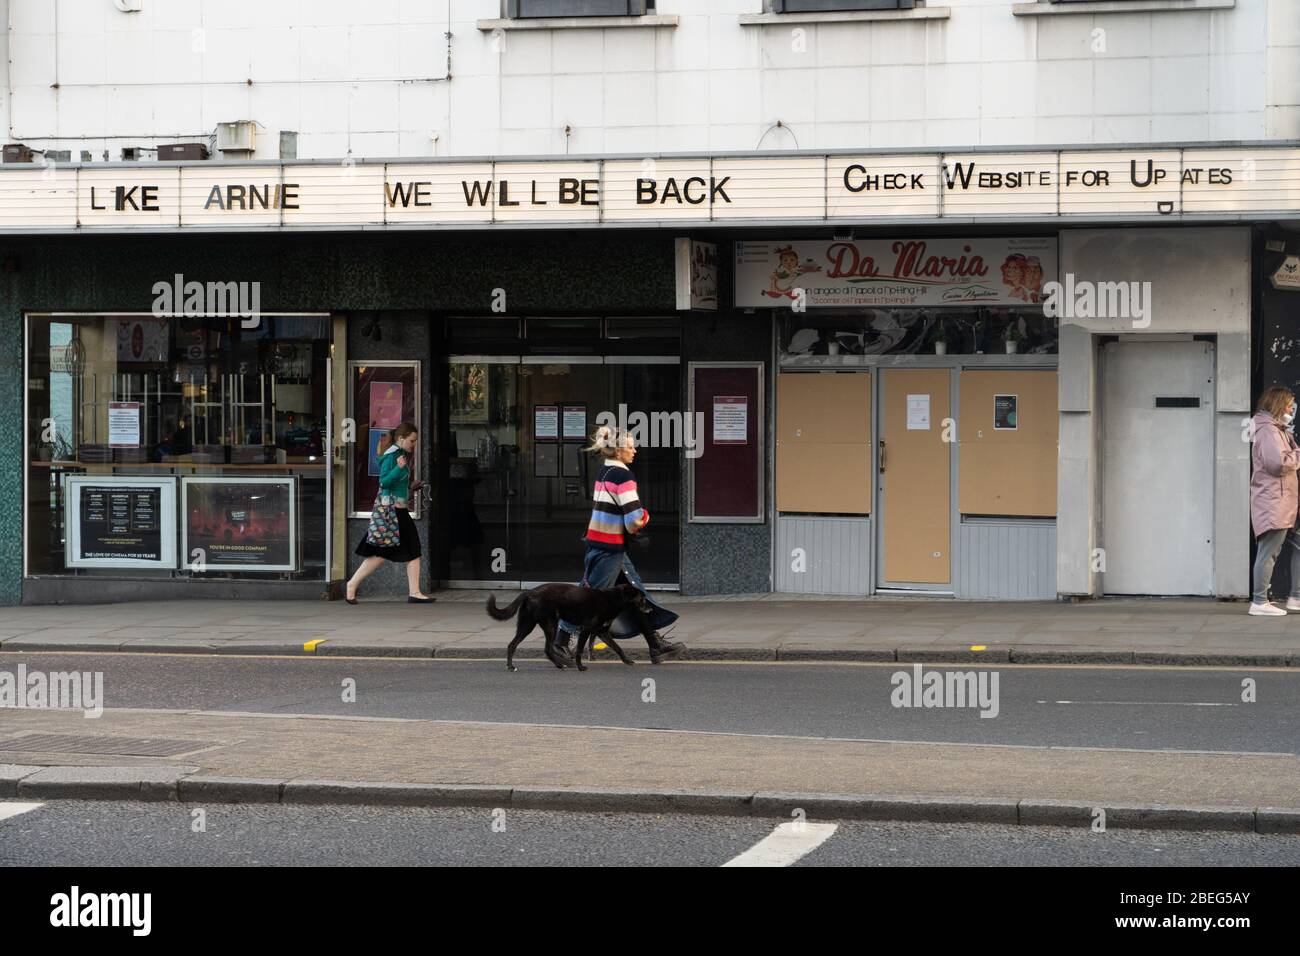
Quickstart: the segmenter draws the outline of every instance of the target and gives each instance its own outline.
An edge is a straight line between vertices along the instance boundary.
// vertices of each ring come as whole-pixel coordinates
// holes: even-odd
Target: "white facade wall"
[[[206,140],[220,121],[253,120],[259,124],[255,158],[278,158],[281,130],[296,131],[299,158],[645,153],[767,149],[912,148],[1250,140],[1300,138],[1300,1],[1236,0],[1230,9],[1090,14],[1017,15],[1011,0],[930,0],[925,13],[948,18],[743,25],[740,16],[761,13],[764,0],[658,0],[657,15],[677,18],[676,26],[495,31],[482,25],[501,14],[501,0],[145,0],[139,12],[122,13],[112,0],[3,0],[9,90],[0,107],[9,142],[117,160],[123,147]],[[1140,6],[1219,6],[1226,0],[1149,0]]]

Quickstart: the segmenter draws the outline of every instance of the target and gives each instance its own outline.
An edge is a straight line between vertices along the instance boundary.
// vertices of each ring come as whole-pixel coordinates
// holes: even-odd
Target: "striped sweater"
[[[594,489],[592,517],[585,538],[590,546],[611,551],[623,551],[625,547],[625,534],[637,534],[648,524],[649,514],[639,499],[635,477],[625,465],[617,462],[606,462],[599,470]]]

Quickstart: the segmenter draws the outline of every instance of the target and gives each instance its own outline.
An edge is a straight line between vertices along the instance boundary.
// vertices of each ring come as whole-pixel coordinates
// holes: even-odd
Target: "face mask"
[[[1284,424],[1289,425],[1292,423],[1295,417],[1295,411],[1293,406],[1293,408],[1284,413],[1281,419]]]

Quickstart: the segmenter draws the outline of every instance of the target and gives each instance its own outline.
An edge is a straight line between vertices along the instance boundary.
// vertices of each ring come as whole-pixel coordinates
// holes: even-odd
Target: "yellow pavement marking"
[[[970,648],[971,651],[983,651],[987,649],[987,645],[972,645]]]
[[[594,650],[604,650],[608,647],[604,642],[598,641],[592,646]]]
[[[310,653],[314,653],[316,649],[320,644],[324,643],[326,639],[314,639],[303,644],[304,650]]]

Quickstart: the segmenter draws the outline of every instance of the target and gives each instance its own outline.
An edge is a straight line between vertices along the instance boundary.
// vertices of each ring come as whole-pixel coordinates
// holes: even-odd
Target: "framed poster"
[[[533,437],[534,441],[554,441],[559,439],[559,406],[553,405],[534,405],[534,422]]]
[[[346,416],[355,424],[354,441],[348,446],[348,518],[369,518],[372,506],[379,489],[377,456],[388,448],[392,429],[405,420],[411,422],[420,433],[411,475],[413,481],[422,475],[421,463],[425,448],[432,440],[423,433],[420,411],[420,361],[375,360],[377,361],[348,361],[348,405]],[[417,495],[409,503],[412,518],[420,518]]]
[[[580,440],[584,442],[588,440],[587,427],[587,412],[586,405],[562,405],[562,430],[563,438]]]
[[[689,409],[693,419],[705,423],[698,456],[688,459],[690,523],[763,523],[765,519],[764,478],[764,409],[763,362],[693,362],[688,364]]]
[[[182,479],[182,547],[187,567],[199,562],[205,571],[236,571],[277,572],[298,570],[297,523],[297,477],[206,477],[187,476]]]
[[[175,569],[177,561],[176,540],[176,477],[156,477],[66,475],[64,479],[65,518],[67,531],[65,542],[65,565],[70,568],[136,568]]]
[[[374,381],[370,383],[369,400],[369,420],[371,428],[390,429],[397,427],[402,421],[403,382],[388,382]]]
[[[451,424],[487,424],[490,420],[488,365],[481,363],[457,363],[451,364],[449,371],[449,420]]]
[[[676,309],[681,310],[703,310],[716,311],[718,304],[717,260],[718,256],[716,243],[698,241],[688,238],[680,237],[675,239],[675,263]]]
[[[534,447],[534,457],[535,461],[534,476],[539,478],[546,477],[559,477],[559,446],[552,443],[536,443]]]

